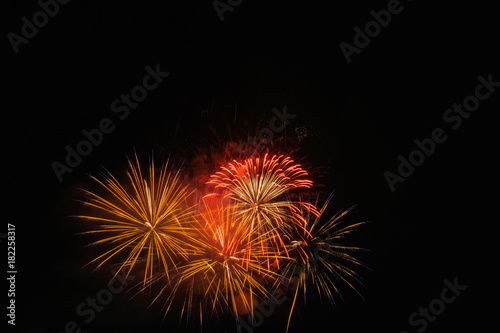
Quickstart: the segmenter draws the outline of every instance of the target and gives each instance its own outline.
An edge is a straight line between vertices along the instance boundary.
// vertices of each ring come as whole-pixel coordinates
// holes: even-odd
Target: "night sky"
[[[60,6],[30,38],[23,39],[23,26],[42,8],[36,1],[7,1],[2,7],[3,156],[3,234],[7,233],[7,222],[16,225],[16,327],[8,325],[9,332],[64,332],[66,323],[74,321],[83,332],[200,332],[197,324],[177,327],[177,312],[164,318],[161,307],[146,308],[149,298],[121,291],[89,324],[75,311],[79,304],[106,287],[112,273],[105,269],[93,272],[93,266],[84,267],[98,252],[86,246],[91,239],[78,235],[86,226],[70,216],[81,213],[79,188],[92,186],[88,174],[95,175],[104,167],[117,174],[124,171],[127,157],[136,151],[144,162],[153,151],[157,159],[184,162],[187,173],[208,172],[210,164],[194,165],[205,154],[222,152],[227,142],[242,142],[268,126],[275,109],[294,115],[284,131],[276,134],[266,150],[291,152],[310,170],[318,189],[326,196],[335,189],[332,210],[356,206],[347,222],[370,221],[345,241],[371,251],[358,254],[370,269],[359,269],[364,285],[357,288],[361,296],[344,287],[335,307],[320,300],[311,289],[306,305],[297,303],[289,332],[448,332],[466,328],[484,332],[493,310],[491,295],[496,284],[489,283],[497,262],[492,251],[498,218],[493,214],[498,195],[495,189],[498,121],[494,120],[500,98],[498,3],[494,0],[439,4],[429,1],[337,1],[327,5],[320,2],[250,1],[72,1]],[[52,166],[55,160],[65,165],[66,145],[74,148],[85,138],[81,131],[95,129],[107,118],[108,132],[86,157],[59,180]],[[438,306],[446,281],[467,286],[436,318],[411,325],[408,318],[421,307]],[[414,141],[429,142],[434,134],[439,141],[431,154],[415,153],[411,156],[425,159],[391,189],[384,174],[398,175],[398,165],[419,147]],[[142,100],[129,108],[119,99],[142,83],[146,74],[157,69],[164,74]],[[254,332],[285,332],[291,302],[278,306]],[[358,35],[380,10],[393,11],[385,27],[372,23],[369,41]],[[203,332],[237,332],[229,317],[207,322]],[[465,103],[476,111],[457,113],[453,105]],[[3,237],[1,247],[7,257],[7,241]],[[307,138],[299,140],[297,133],[307,133]]]

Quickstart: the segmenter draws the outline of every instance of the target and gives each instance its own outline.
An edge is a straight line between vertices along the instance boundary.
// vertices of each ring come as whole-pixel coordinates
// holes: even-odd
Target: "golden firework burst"
[[[125,182],[121,182],[108,172],[102,174],[102,180],[95,177],[91,178],[104,190],[104,194],[99,194],[86,190],[87,198],[83,203],[87,206],[93,208],[92,215],[80,215],[76,217],[88,220],[95,228],[84,233],[99,235],[100,239],[96,241],[91,245],[103,244],[109,247],[105,252],[93,259],[90,263],[98,263],[97,268],[114,258],[122,263],[116,273],[125,268],[128,274],[134,269],[144,269],[143,284],[156,273],[168,275],[170,269],[176,265],[180,258],[188,258],[184,246],[184,240],[187,236],[185,225],[192,214],[193,208],[189,206],[186,199],[193,193],[182,180],[180,170],[172,170],[168,168],[168,163],[156,169],[152,158],[146,176],[142,171],[136,154],[135,162],[129,159],[128,164],[127,178]]]

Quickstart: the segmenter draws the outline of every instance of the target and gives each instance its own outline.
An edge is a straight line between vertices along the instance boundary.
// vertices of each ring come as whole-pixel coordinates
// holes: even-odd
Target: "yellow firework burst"
[[[125,268],[128,275],[132,269],[144,270],[144,284],[157,273],[168,276],[170,268],[174,267],[180,258],[187,258],[184,246],[184,240],[187,235],[184,225],[191,215],[193,208],[189,206],[186,199],[192,194],[181,179],[181,171],[168,169],[168,162],[157,170],[151,158],[147,175],[143,174],[136,154],[135,161],[128,160],[129,168],[125,182],[121,182],[108,172],[102,174],[102,180],[95,177],[91,177],[105,193],[97,194],[88,190],[84,190],[88,198],[84,201],[85,205],[92,208],[92,214],[76,216],[87,220],[96,227],[85,234],[96,234],[101,237],[92,245],[103,244],[109,247],[106,251],[91,261],[91,263],[98,263],[97,268],[114,258],[114,262],[120,261],[120,266],[116,274]]]

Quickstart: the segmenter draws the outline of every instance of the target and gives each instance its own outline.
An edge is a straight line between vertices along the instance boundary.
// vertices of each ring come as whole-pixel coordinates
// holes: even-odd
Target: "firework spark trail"
[[[224,199],[228,199],[237,206],[237,214],[241,215],[242,223],[246,224],[253,228],[257,227],[257,237],[273,233],[274,249],[279,253],[288,251],[282,236],[291,232],[293,226],[302,227],[306,223],[300,211],[305,208],[317,214],[315,207],[306,203],[296,202],[289,199],[290,191],[296,189],[307,189],[313,185],[312,181],[306,178],[308,173],[304,170],[289,157],[273,155],[269,158],[267,153],[263,158],[250,158],[240,162],[235,160],[211,176],[211,180],[207,184],[214,185],[214,193],[208,194],[204,197],[220,196]]]
[[[187,258],[183,245],[183,239],[187,236],[186,231],[182,224],[192,215],[193,208],[188,206],[185,200],[193,193],[182,183],[180,170],[174,171],[168,169],[168,163],[160,168],[159,172],[155,171],[154,159],[150,164],[148,177],[143,174],[136,154],[135,162],[128,160],[129,168],[127,172],[128,180],[126,184],[122,184],[109,172],[101,174],[103,180],[92,177],[107,194],[101,195],[83,189],[88,197],[84,204],[95,209],[94,215],[79,215],[78,218],[86,219],[96,225],[95,229],[83,234],[98,234],[102,238],[92,244],[106,244],[112,246],[109,250],[95,258],[90,263],[98,262],[97,269],[115,257],[126,256],[116,274],[123,269],[127,269],[127,275],[140,263],[144,266],[144,278],[143,283],[152,278],[156,271],[168,276],[169,269],[175,266],[179,258]]]

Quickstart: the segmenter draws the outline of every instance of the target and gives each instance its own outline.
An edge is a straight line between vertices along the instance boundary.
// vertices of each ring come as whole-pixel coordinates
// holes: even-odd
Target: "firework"
[[[101,238],[91,245],[103,244],[110,246],[108,250],[91,261],[91,263],[98,263],[97,268],[112,259],[116,262],[120,261],[120,266],[116,274],[125,268],[128,274],[135,268],[141,267],[144,271],[144,284],[157,273],[168,275],[170,268],[175,266],[180,258],[187,258],[183,243],[183,239],[188,236],[183,225],[190,216],[193,209],[186,204],[186,199],[192,193],[181,179],[181,170],[169,170],[168,163],[156,170],[152,158],[147,175],[143,174],[136,154],[135,162],[128,160],[127,182],[121,182],[108,172],[101,174],[103,180],[92,177],[105,193],[100,195],[87,190],[83,190],[87,195],[88,199],[84,201],[85,205],[92,208],[92,215],[80,215],[76,217],[85,219],[96,225],[94,229],[84,233],[97,235]]]
[[[361,284],[361,276],[352,268],[365,265],[349,253],[362,249],[361,248],[342,245],[343,238],[365,222],[361,222],[344,226],[342,218],[351,211],[354,207],[341,211],[323,223],[325,211],[332,198],[333,193],[326,201],[317,215],[312,215],[310,211],[302,210],[307,222],[303,228],[297,228],[289,246],[291,257],[284,269],[282,274],[294,282],[293,289],[295,290],[287,326],[287,332],[299,291],[303,292],[305,302],[307,281],[309,279],[321,298],[325,297],[333,306],[335,303],[334,295],[341,297],[338,287],[339,284],[345,284],[359,294],[353,282]]]
[[[332,196],[319,208],[303,199],[313,184],[305,170],[286,155],[266,155],[234,161],[221,167],[209,180],[210,192],[201,197],[194,196],[194,190],[183,180],[180,170],[169,168],[168,163],[156,168],[152,158],[145,174],[141,171],[137,155],[130,161],[125,181],[120,181],[109,172],[102,173],[100,178],[92,177],[100,189],[99,193],[84,190],[88,198],[83,202],[90,210],[89,214],[77,216],[93,224],[94,229],[83,233],[101,237],[91,245],[107,246],[106,250],[91,261],[99,268],[106,263],[119,264],[117,274],[124,269],[128,275],[133,270],[143,275],[143,282],[138,288],[143,292],[154,284],[161,286],[150,304],[163,302],[165,316],[173,307],[180,308],[180,317],[191,318],[194,312],[198,313],[201,326],[205,314],[232,313],[238,324],[240,315],[253,315],[256,305],[263,300],[272,298],[273,292],[279,288],[292,289],[294,294],[287,329],[300,291],[306,298],[306,287],[312,285],[319,295],[334,304],[336,295],[340,295],[339,284],[345,284],[356,291],[355,283],[361,283],[356,269],[364,264],[350,254],[361,248],[342,245],[344,237],[363,223],[343,226],[342,218],[352,209],[344,210],[328,219],[325,213]]]
[[[290,232],[293,226],[302,227],[306,222],[301,214],[301,210],[305,208],[310,211],[315,212],[315,207],[306,203],[296,202],[290,199],[292,190],[310,188],[313,184],[311,180],[307,179],[308,173],[304,170],[289,157],[273,155],[269,158],[266,153],[263,158],[250,158],[240,162],[235,160],[214,174],[208,184],[214,185],[214,193],[210,193],[206,197],[218,196],[229,201],[236,206],[236,213],[240,216],[242,223],[249,225],[251,229],[257,228],[257,237],[266,237],[269,233],[273,234],[274,249],[277,253],[288,252],[282,235]]]
[[[268,250],[262,247],[263,242],[272,247],[272,234],[262,235],[258,238],[251,236],[258,232],[257,228],[243,223],[241,215],[237,213],[237,206],[217,202],[213,207],[207,200],[202,201],[202,210],[196,217],[196,222],[190,230],[193,236],[189,238],[185,246],[190,259],[186,264],[177,268],[178,276],[171,290],[184,290],[183,303],[181,314],[186,313],[188,319],[192,309],[198,309],[201,323],[203,318],[203,311],[207,310],[211,313],[224,312],[228,310],[233,313],[238,322],[238,315],[249,314],[253,317],[253,310],[257,302],[270,297],[270,289],[283,278],[263,264],[268,261]],[[177,294],[171,292],[166,302],[168,311]]]

